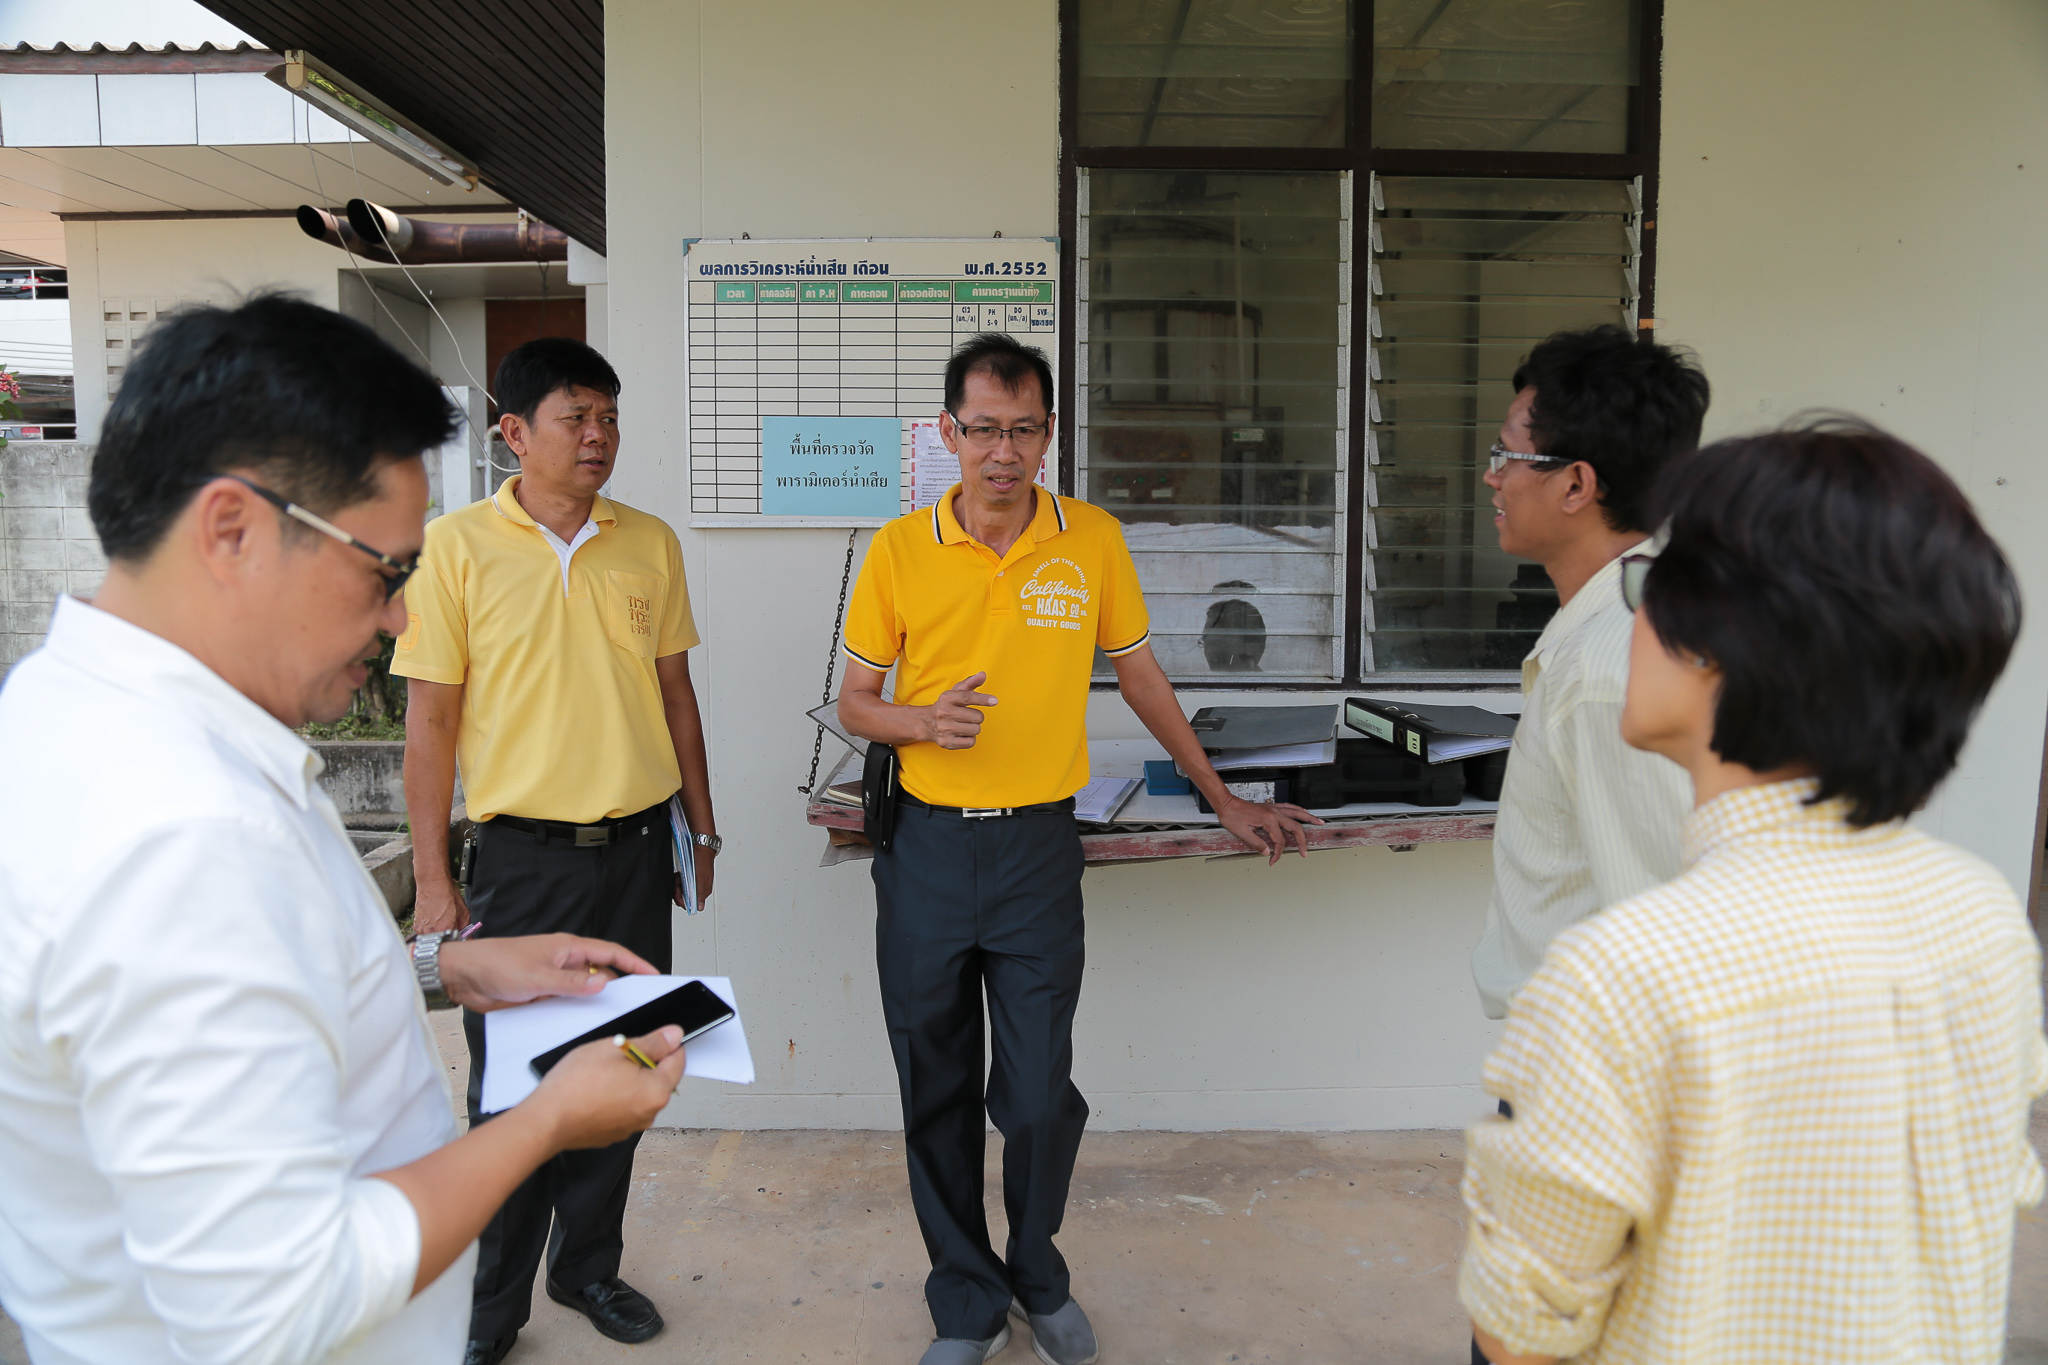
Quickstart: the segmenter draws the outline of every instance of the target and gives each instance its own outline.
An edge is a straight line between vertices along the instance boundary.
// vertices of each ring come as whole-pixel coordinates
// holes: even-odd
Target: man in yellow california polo
[[[879,983],[902,1095],[910,1189],[933,1266],[925,1290],[937,1332],[920,1365],[977,1365],[1008,1344],[1007,1312],[1028,1324],[1038,1356],[1051,1365],[1084,1365],[1097,1359],[1097,1341],[1055,1245],[1088,1105],[1071,1080],[1071,1031],[1083,972],[1082,855],[1071,797],[1089,778],[1084,714],[1097,646],[1112,659],[1124,699],[1241,840],[1276,861],[1290,839],[1306,854],[1302,809],[1237,800],[1213,772],[1150,648],[1147,608],[1117,520],[1095,507],[1033,486],[1053,433],[1053,376],[1043,353],[991,332],[964,343],[947,364],[941,437],[960,459],[962,480],[932,507],[895,520],[875,535],[844,628],[849,670],[839,715],[851,732],[898,748],[902,790],[892,847],[875,857]],[[1009,1249],[999,1258],[989,1243],[983,1200],[984,1114],[1004,1133]],[[993,1033],[993,1070],[984,1073],[983,994]],[[885,673],[896,666],[895,703],[880,697]]]

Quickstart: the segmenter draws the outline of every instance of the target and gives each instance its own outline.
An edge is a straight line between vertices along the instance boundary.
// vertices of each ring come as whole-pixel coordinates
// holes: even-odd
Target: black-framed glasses
[[[1625,555],[1620,561],[1621,571],[1621,593],[1624,604],[1631,613],[1637,612],[1641,607],[1644,589],[1649,572],[1656,562],[1654,556],[1642,554]]]
[[[284,498],[275,492],[238,475],[225,474],[220,476],[234,480],[253,491],[284,514],[369,556],[391,572],[384,576],[387,603],[395,597],[419,566],[418,557],[406,562],[375,549],[314,513]]]
[[[1570,462],[1539,453],[1511,451],[1498,442],[1491,446],[1489,453],[1488,472],[1494,474],[1500,474],[1510,461],[1521,461],[1539,465],[1563,465]]]
[[[956,428],[963,438],[976,447],[993,448],[1006,438],[1011,439],[1021,451],[1034,449],[1046,439],[1050,429],[1049,424],[1028,423],[1008,428],[991,425],[964,425],[955,417]]]

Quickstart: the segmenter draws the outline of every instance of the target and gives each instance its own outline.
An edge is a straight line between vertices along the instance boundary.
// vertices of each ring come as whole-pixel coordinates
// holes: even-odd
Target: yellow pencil
[[[644,1067],[650,1069],[656,1069],[656,1064],[622,1034],[616,1034],[612,1040],[613,1045],[624,1050],[640,1064]]]

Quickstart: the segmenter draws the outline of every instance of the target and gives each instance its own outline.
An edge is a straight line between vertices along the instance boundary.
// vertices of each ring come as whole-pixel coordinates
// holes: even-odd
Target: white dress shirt
[[[415,1298],[421,1232],[409,1199],[373,1173],[409,1163],[452,1139],[455,1130],[441,1069],[403,943],[316,778],[324,765],[295,735],[183,650],[118,618],[65,598],[43,648],[16,666],[0,693],[0,1068],[0,1297],[38,1365],[452,1365],[464,1350],[474,1248]]]
[[[1471,955],[1473,972],[1488,1018],[1506,1018],[1508,1001],[1537,969],[1554,937],[1593,912],[1675,877],[1681,869],[1682,826],[1693,800],[1690,778],[1675,762],[1631,747],[1621,738],[1620,720],[1626,696],[1633,615],[1622,600],[1619,558],[1606,564],[1553,616],[1521,669],[1525,704],[1508,759],[1494,838],[1494,882],[1483,936]],[[1647,540],[1624,553],[1648,553]]]

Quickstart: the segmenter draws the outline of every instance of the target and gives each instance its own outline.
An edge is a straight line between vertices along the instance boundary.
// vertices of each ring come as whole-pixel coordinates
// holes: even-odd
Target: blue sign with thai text
[[[761,422],[762,473],[760,511],[765,515],[893,518],[901,512],[900,482],[902,423],[895,418],[793,417],[763,416]]]

